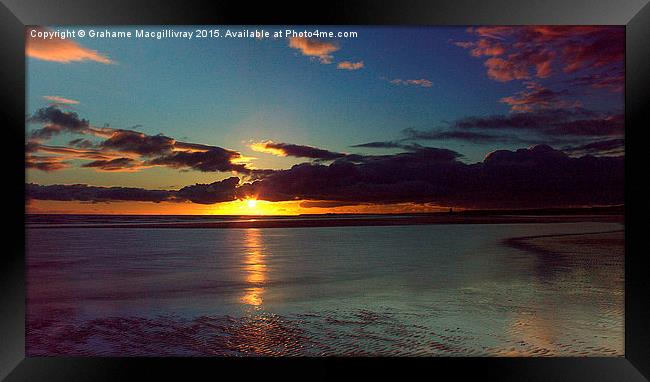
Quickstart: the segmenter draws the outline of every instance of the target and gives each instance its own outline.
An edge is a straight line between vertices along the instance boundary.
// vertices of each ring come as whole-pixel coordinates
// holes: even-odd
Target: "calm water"
[[[623,355],[623,253],[590,241],[564,246],[566,253],[550,255],[511,248],[502,242],[513,237],[622,230],[620,223],[568,223],[556,224],[444,225],[369,227],[238,229],[49,228],[28,230],[28,284],[27,351],[29,355],[519,355],[601,356]]]

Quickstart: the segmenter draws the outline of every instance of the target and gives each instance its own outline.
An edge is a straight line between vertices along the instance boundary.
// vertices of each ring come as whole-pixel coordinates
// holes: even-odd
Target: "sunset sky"
[[[624,76],[624,27],[498,27],[372,28],[348,26],[318,29],[325,31],[357,31],[357,38],[127,39],[78,38],[45,40],[31,37],[26,28],[27,102],[26,154],[28,213],[246,214],[283,214],[341,212],[413,212],[455,208],[519,208],[621,204],[623,200]],[[108,30],[195,31],[190,27],[121,27]],[[52,26],[38,31],[66,29]]]

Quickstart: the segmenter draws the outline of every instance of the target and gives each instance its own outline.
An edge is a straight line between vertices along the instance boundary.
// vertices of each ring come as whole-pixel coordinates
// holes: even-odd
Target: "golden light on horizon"
[[[299,203],[293,201],[285,202],[273,202],[257,199],[253,197],[245,199],[216,204],[212,207],[211,214],[232,215],[296,215],[302,213]]]
[[[305,200],[297,200],[273,202],[250,197],[252,198],[212,204],[198,204],[187,202],[182,203],[166,202],[157,203],[145,202],[132,202],[92,203],[73,201],[30,200],[26,204],[27,213],[58,214],[116,214],[149,215],[230,215],[239,216],[252,215],[256,216],[343,213],[379,214],[388,213],[446,212],[449,208],[408,203],[381,205],[374,205],[368,204],[334,207],[314,207],[308,208],[301,205]],[[453,211],[460,211],[464,209],[455,207]],[[254,203],[248,204],[254,198]]]

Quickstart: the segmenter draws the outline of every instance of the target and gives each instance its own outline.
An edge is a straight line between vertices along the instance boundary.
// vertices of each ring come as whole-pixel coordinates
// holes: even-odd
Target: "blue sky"
[[[144,141],[160,133],[184,146],[159,155],[188,150],[182,143],[199,144],[236,154],[228,160],[246,162],[245,173],[253,169],[279,170],[310,161],[325,163],[346,154],[395,155],[404,152],[421,152],[423,146],[454,152],[454,159],[467,164],[481,162],[493,151],[526,148],[543,142],[570,155],[619,153],[623,135],[622,124],[624,73],[624,30],[616,27],[403,27],[379,28],[344,26],[340,27],[291,27],[295,30],[355,31],[357,38],[210,38],[124,39],[88,37],[67,40],[28,38],[27,50],[27,93],[28,143],[40,145],[28,160],[27,181],[40,184],[78,184],[138,187],[149,189],[176,189],[193,183],[209,183],[230,177],[232,171],[201,169],[196,163],[182,162],[164,163],[136,149],[122,147],[112,153],[102,141],[123,130],[142,135]],[[244,30],[263,29],[272,32],[287,28],[249,27],[63,27],[37,28],[41,30],[158,30],[193,31],[197,29]],[[71,119],[88,120],[91,128],[104,129],[104,133],[61,125],[47,116],[55,111]],[[81,136],[91,140],[84,149],[93,151],[80,154],[70,141]],[[307,146],[326,149],[325,158],[303,153]],[[119,160],[109,165],[87,161],[97,157]],[[372,142],[383,143],[383,148],[352,146]],[[429,138],[440,133],[455,135],[450,138]],[[36,137],[49,126],[51,133]],[[588,144],[607,148],[599,152]]]
[[[58,95],[78,100],[76,111],[95,124],[107,124],[122,128],[142,124],[141,131],[151,134],[161,133],[195,142],[205,142],[236,149],[245,149],[240,141],[268,139],[323,146],[333,150],[350,151],[349,145],[378,140],[395,139],[403,128],[425,128],[465,116],[508,112],[508,107],[496,101],[514,92],[518,84],[496,84],[485,76],[484,64],[451,42],[468,38],[464,27],[427,29],[415,28],[378,29],[353,28],[333,28],[359,31],[359,37],[339,40],[341,49],[333,54],[339,60],[364,61],[364,69],[354,71],[338,70],[334,64],[324,65],[289,47],[285,39],[183,40],[137,40],[79,39],[86,47],[105,53],[117,63],[109,65],[93,62],[66,65],[33,59],[28,60],[28,110],[32,112],[44,105],[43,95]],[[430,88],[392,85],[389,81],[396,78],[427,78],[434,84]],[[446,142],[450,147],[463,151],[468,160],[480,160],[486,153],[485,148],[461,147],[453,142]]]

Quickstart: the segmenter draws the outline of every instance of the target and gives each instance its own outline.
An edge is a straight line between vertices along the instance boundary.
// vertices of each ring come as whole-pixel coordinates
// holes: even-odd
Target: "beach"
[[[505,216],[496,224],[477,224],[475,220],[453,225],[453,216],[443,215],[405,224],[386,225],[388,220],[409,221],[410,217],[354,216],[316,218],[219,217],[191,218],[163,217],[66,217],[47,228],[44,220],[33,219],[27,230],[27,353],[31,356],[214,356],[623,356],[624,271],[623,228],[621,215]],[[437,224],[422,223],[431,218],[439,219]]]

